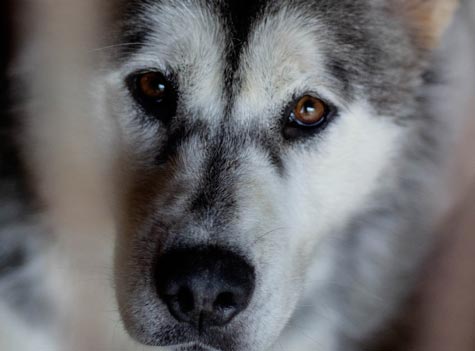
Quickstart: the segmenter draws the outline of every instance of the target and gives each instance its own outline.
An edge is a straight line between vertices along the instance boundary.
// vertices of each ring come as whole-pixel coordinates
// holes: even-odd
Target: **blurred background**
[[[93,114],[84,107],[90,105],[81,92],[92,73],[90,61],[101,46],[97,33],[107,33],[109,21],[114,14],[112,1],[82,0],[3,0],[0,4],[0,243],[0,350],[5,351],[93,351],[146,350],[143,346],[134,344],[124,332],[114,301],[112,263],[114,225],[108,199],[108,185],[101,178],[103,155],[97,154],[92,133],[94,126]],[[367,350],[475,351],[475,99],[474,95],[471,115],[458,143],[451,171],[453,200],[438,229],[442,238],[441,243],[425,267],[424,277],[405,308],[389,327],[382,330],[377,340],[372,340]],[[37,65],[28,80],[21,83],[6,79],[8,74],[21,73],[30,60]],[[20,133],[22,122],[16,118],[19,114],[34,115],[32,136]],[[39,163],[49,165],[40,178],[32,173],[30,167]],[[20,151],[19,142],[28,144],[35,157]],[[29,185],[36,183],[35,191],[40,193],[41,203]],[[48,221],[40,214],[48,210]],[[28,45],[39,41],[42,46]]]

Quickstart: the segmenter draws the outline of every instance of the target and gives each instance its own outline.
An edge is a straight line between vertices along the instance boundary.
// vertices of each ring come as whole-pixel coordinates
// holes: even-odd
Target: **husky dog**
[[[443,171],[454,129],[461,124],[457,109],[465,100],[457,94],[462,83],[451,76],[450,68],[465,65],[463,49],[470,41],[464,33],[462,12],[457,23],[449,26],[459,4],[456,0],[279,0],[275,1],[133,0],[120,5],[113,45],[95,79],[92,88],[102,135],[114,160],[110,180],[115,184],[118,226],[115,262],[116,293],[124,325],[132,337],[144,344],[180,350],[266,351],[357,350],[391,318],[409,292],[434,239],[431,228],[440,210]]]
[[[372,335],[392,314],[408,290],[432,241],[431,225],[438,208],[438,179],[450,130],[457,122],[457,98],[443,87],[449,85],[445,68],[455,65],[446,54],[457,52],[450,40],[443,44],[442,37],[458,5],[453,0],[402,0],[228,1],[162,1],[134,1],[126,6],[119,30],[118,50],[113,57],[115,61],[98,80],[100,105],[117,124],[117,162],[123,171],[120,186],[121,215],[115,265],[117,297],[125,326],[133,337],[148,345],[169,346],[177,350],[339,350],[357,350],[361,341]]]

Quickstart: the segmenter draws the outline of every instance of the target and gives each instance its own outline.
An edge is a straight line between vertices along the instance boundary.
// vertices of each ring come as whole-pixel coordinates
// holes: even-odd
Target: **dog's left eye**
[[[316,97],[309,95],[305,95],[299,99],[291,106],[284,129],[284,135],[287,139],[291,139],[310,134],[324,127],[327,123],[329,118],[333,113],[333,109],[324,101]]]
[[[127,84],[131,93],[134,98],[148,115],[156,118],[164,122],[168,122],[176,113],[176,94],[173,86],[162,73],[155,71],[150,71],[146,72],[141,72],[131,75],[127,80]]]

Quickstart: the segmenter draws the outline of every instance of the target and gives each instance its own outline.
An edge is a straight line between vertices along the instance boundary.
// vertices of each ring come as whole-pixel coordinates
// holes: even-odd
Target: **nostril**
[[[192,311],[194,308],[194,303],[195,305],[193,294],[191,290],[189,288],[185,287],[181,287],[176,296],[177,301],[179,305],[180,310],[184,313],[188,313]]]
[[[226,325],[236,316],[247,308],[253,294],[255,281],[254,269],[241,257],[230,251],[214,247],[197,248],[174,250],[163,254],[157,262],[154,278],[159,298],[166,304],[170,313],[177,321],[191,324],[199,329]]]
[[[218,295],[213,304],[214,309],[233,309],[237,308],[237,302],[236,302],[234,294],[231,292],[223,292]]]

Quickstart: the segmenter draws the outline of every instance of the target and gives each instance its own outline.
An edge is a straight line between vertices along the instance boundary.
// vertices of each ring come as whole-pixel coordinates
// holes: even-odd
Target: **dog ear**
[[[417,45],[425,49],[431,49],[436,47],[446,28],[448,27],[459,4],[459,0],[390,0],[392,10],[402,17],[415,36]]]

